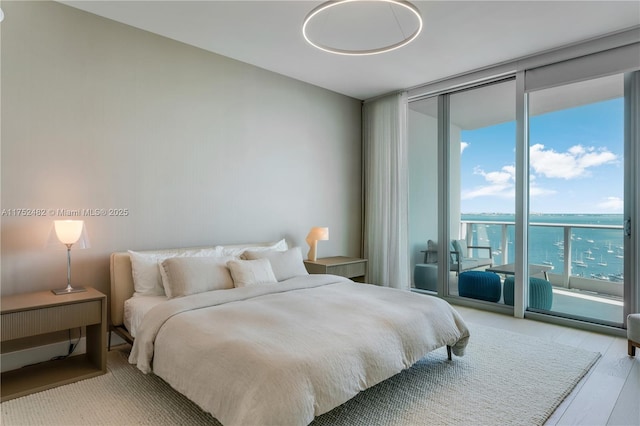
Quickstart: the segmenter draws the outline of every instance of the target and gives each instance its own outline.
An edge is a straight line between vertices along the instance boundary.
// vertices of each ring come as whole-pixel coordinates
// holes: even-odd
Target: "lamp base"
[[[307,256],[309,261],[314,261],[314,263],[317,259],[316,251],[317,249],[317,240],[311,240],[313,241],[309,242],[309,248],[310,246]]]
[[[81,287],[66,287],[68,288],[50,290],[56,295],[59,295],[75,293],[83,292],[87,291],[85,288]]]

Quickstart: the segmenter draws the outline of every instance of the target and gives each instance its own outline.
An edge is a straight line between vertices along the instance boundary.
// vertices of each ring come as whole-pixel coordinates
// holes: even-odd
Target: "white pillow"
[[[168,298],[179,297],[214,290],[230,289],[234,287],[233,281],[226,263],[234,258],[228,257],[176,257],[166,259],[159,264],[160,268],[164,272],[163,277],[163,282],[164,290]]]
[[[172,257],[207,257],[222,256],[222,250],[218,247],[213,248],[170,250],[165,250],[154,252],[142,252],[128,251],[129,253],[132,265],[132,273],[134,285],[134,296],[146,296],[165,295],[159,268],[157,263]]]
[[[257,251],[250,249],[244,252],[243,257],[248,260],[263,259],[268,259],[270,263],[277,281],[281,281],[298,276],[309,275],[304,265],[302,254],[300,247],[295,247],[287,251],[265,250]]]
[[[254,260],[232,260],[227,262],[235,287],[241,287],[265,284],[277,283],[276,278],[269,262],[267,259],[258,259]]]
[[[254,251],[267,250],[287,251],[288,245],[285,239],[280,240],[280,241],[272,243],[256,244],[249,244],[243,245],[243,244],[224,246],[217,246],[222,249],[222,254],[225,256],[234,256],[239,258],[246,250],[250,249]]]

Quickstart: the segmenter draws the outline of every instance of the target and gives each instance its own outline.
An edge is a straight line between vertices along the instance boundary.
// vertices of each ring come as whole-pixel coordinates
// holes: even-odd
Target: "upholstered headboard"
[[[110,257],[110,286],[111,294],[110,300],[111,324],[115,326],[119,326],[123,325],[124,317],[124,305],[125,301],[133,296],[134,292],[134,285],[131,260],[129,252],[113,252]],[[278,245],[286,250],[287,246],[286,241],[282,240],[277,242],[237,244],[222,246],[225,248],[237,248],[264,247]],[[212,248],[212,245],[207,247],[196,247],[155,250],[139,251],[142,253],[160,253],[165,252],[169,253],[184,250],[195,249]]]
[[[134,288],[131,262],[129,252],[117,252],[110,255],[110,284],[111,296],[110,300],[111,324],[118,326],[123,325],[124,302],[134,294]]]

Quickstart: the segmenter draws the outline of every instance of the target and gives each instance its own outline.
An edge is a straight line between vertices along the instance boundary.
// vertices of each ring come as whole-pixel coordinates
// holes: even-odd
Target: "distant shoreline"
[[[569,254],[571,263],[571,275],[615,281],[621,281],[624,255],[623,246],[623,214],[577,214],[563,213],[561,214],[534,214],[530,221],[534,225],[529,228],[529,263],[552,265],[555,273],[561,273],[564,269],[564,255]],[[515,251],[512,246],[515,239],[515,214],[499,213],[466,213],[461,215],[461,221],[473,224],[473,233],[471,242],[476,245],[491,246],[495,264],[511,263],[515,261]],[[567,227],[571,229],[571,248],[569,253],[564,252],[564,231]],[[508,259],[504,259],[505,251],[501,245],[503,237],[502,230],[506,230],[507,252]],[[509,224],[503,229],[503,223]]]

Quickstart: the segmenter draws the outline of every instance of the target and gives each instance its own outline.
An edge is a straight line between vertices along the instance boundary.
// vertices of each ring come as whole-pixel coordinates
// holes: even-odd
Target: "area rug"
[[[361,393],[346,403],[316,418],[312,426],[430,425],[541,425],[596,362],[600,354],[540,339],[482,326],[470,324],[471,336],[466,355],[447,361],[445,349],[434,351],[409,369]],[[221,425],[218,421],[185,398],[156,376],[143,374],[126,361],[127,351],[113,349],[108,356],[108,374],[1,403],[2,425]]]

